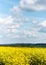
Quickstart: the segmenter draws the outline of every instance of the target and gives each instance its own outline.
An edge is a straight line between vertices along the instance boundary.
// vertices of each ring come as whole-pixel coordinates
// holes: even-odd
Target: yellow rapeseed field
[[[4,46],[0,47],[0,65],[46,65],[46,48],[36,48],[22,47],[2,47]]]

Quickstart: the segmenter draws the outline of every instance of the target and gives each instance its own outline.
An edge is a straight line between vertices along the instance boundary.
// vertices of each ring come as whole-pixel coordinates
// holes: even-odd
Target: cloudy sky
[[[46,0],[0,0],[0,44],[15,43],[46,43]]]

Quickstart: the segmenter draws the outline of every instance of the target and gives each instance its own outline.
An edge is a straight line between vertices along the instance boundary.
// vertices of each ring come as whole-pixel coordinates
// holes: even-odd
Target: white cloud
[[[46,1],[44,0],[45,1],[41,0],[20,0],[20,7],[23,9],[33,11],[31,10],[35,11],[33,10],[38,11],[46,10]]]
[[[16,12],[17,12],[17,13],[21,11],[19,7],[20,6],[13,6],[13,8],[11,8],[11,11]]]
[[[11,36],[12,38],[14,37],[14,38],[25,37],[25,38],[28,38],[28,37],[38,37],[39,38],[40,37],[41,38],[42,36],[44,36],[44,33],[42,34],[39,31],[41,29],[42,26],[46,26],[46,21],[43,21],[43,22],[36,22],[36,20],[33,19],[33,21],[34,23],[32,23],[32,25],[34,26],[33,28],[32,26],[31,27],[29,26],[29,30],[25,30],[25,29],[21,30],[21,26],[22,26],[22,29],[25,25],[23,25],[23,22],[21,18],[18,18],[17,19],[12,17],[12,16],[9,16],[5,18],[0,18],[0,24],[1,24],[0,31],[1,31],[6,34],[7,37],[9,36],[10,37]],[[30,18],[26,17],[26,19],[23,20],[30,21]],[[26,27],[28,29],[28,26]],[[29,22],[31,24],[31,22]],[[40,24],[40,27],[39,27]],[[1,21],[3,21],[1,22]],[[17,21],[19,21],[17,22]],[[35,26],[37,26],[35,27]],[[18,34],[16,35],[16,34]],[[19,36],[19,35],[21,35]],[[12,36],[14,36],[12,37]],[[25,23],[24,23],[25,24]],[[28,24],[29,25],[29,24]],[[20,30],[19,29],[20,29]]]
[[[35,38],[39,40],[44,39],[46,36],[46,30],[44,34],[44,30],[43,32],[40,32],[38,31],[42,29],[40,27],[36,28],[38,27],[34,28],[36,27],[32,27],[31,30],[25,30],[24,33],[25,38],[32,38],[33,40],[33,37],[35,41]]]
[[[17,6],[13,6],[10,10],[13,14],[15,16],[16,15],[18,17],[22,16],[22,14],[23,16],[22,11],[19,5],[15,5]]]
[[[18,23],[16,23],[16,28],[20,28],[22,25],[22,23],[20,22]]]
[[[20,3],[21,5],[26,4],[35,4],[33,3],[37,0],[20,0]]]
[[[32,37],[37,37],[38,36],[37,33],[37,29],[36,31],[34,27],[34,30],[32,27],[32,30],[25,30],[23,31],[25,36],[28,37],[26,36],[30,37],[34,36]]]
[[[31,21],[30,20],[30,17],[26,17],[25,20],[27,22]]]
[[[0,39],[4,36],[0,35]]]
[[[46,27],[46,21],[44,21],[38,24],[44,27]]]
[[[18,30],[13,28],[12,31],[14,33],[20,32]]]
[[[46,20],[39,22],[38,26],[40,27],[39,32],[44,34],[45,36],[46,30]]]
[[[37,4],[39,5],[34,5],[33,7],[33,4],[31,8],[32,10],[41,11],[46,9],[45,6],[41,5]]]
[[[33,34],[29,31],[24,30],[24,32],[23,30],[24,34],[28,35],[29,33],[30,35]]]
[[[19,31],[18,29],[22,26],[22,22],[18,19],[18,22],[16,21],[17,20],[12,17],[12,16],[9,16],[4,18],[0,18],[0,31],[3,33],[7,36],[7,35],[12,34],[11,37],[14,34],[14,38],[15,36],[18,37],[18,36],[16,36],[16,33],[18,33]],[[15,33],[15,34],[14,33]]]
[[[12,38],[20,38],[20,36],[15,34],[7,34],[7,37]]]
[[[0,18],[0,24],[12,24],[13,20],[14,19],[10,16],[9,16],[5,18]]]

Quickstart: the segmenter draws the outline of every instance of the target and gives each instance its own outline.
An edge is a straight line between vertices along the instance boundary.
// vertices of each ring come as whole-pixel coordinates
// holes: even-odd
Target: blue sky
[[[0,0],[0,44],[4,44],[15,43],[46,43],[46,0]]]

